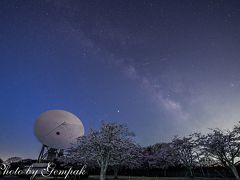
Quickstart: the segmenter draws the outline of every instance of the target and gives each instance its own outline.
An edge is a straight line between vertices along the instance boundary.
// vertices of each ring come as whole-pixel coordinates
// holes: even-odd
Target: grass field
[[[194,180],[192,179],[197,180],[235,180],[235,178],[203,178],[197,177],[193,178],[183,177],[142,177],[126,176],[120,176],[118,180]],[[91,176],[90,175],[89,180],[95,180],[99,179],[99,176]],[[107,176],[107,179],[109,180],[113,180],[115,179],[111,176]]]
[[[183,177],[143,177],[125,176],[119,176],[118,180],[235,180],[235,178],[203,178],[197,177],[193,178]],[[1,177],[0,180],[26,180],[28,179],[11,176],[8,176],[6,177]],[[99,176],[89,176],[89,178],[75,178],[71,179],[71,180],[99,180]],[[64,180],[64,178],[47,178],[39,177],[35,179],[38,180]],[[107,176],[107,180],[113,180],[115,179],[111,176]],[[70,180],[70,179],[69,178],[67,179]]]
[[[235,180],[235,178],[207,178],[197,177],[193,178],[183,177],[144,177],[128,176],[119,176],[118,180]],[[86,177],[84,180],[99,180],[99,176],[90,176],[86,179]],[[107,180],[115,180],[113,176],[107,176]],[[41,178],[38,180],[45,180],[45,178]],[[76,178],[75,180],[81,180],[81,178]],[[57,180],[62,180],[62,178],[57,178]],[[74,177],[73,179],[74,180]]]

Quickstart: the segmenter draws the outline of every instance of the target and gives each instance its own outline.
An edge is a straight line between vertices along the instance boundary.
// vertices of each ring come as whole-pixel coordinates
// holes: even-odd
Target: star
[[[232,88],[236,86],[235,85],[234,83],[230,83],[230,85]]]

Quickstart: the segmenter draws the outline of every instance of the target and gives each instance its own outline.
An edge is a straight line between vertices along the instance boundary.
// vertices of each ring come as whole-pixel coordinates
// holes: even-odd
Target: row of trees
[[[135,169],[144,168],[156,168],[164,170],[165,174],[170,167],[184,167],[187,169],[186,176],[194,176],[194,168],[198,168],[219,166],[219,165],[230,169],[237,180],[240,180],[237,168],[240,162],[240,122],[231,130],[212,129],[206,134],[195,133],[185,137],[174,137],[170,143],[159,143],[146,147],[142,147],[135,142],[133,133],[129,130],[127,126],[115,123],[102,123],[101,129],[96,130],[92,130],[86,135],[78,139],[77,143],[73,145],[71,149],[68,150],[66,154],[59,159],[66,164],[75,164],[80,165],[87,164],[88,167],[96,168],[97,166],[100,170],[100,179],[105,180],[107,169],[110,168],[114,170],[115,179],[117,178],[118,172],[121,168]],[[26,162],[31,164],[32,160],[25,160],[25,161],[18,157],[13,157],[4,162],[9,164],[19,162],[19,161]]]
[[[216,165],[220,165],[231,169],[236,179],[240,180],[238,172],[236,168],[240,161],[240,124],[236,125],[231,131],[229,130],[224,131],[219,129],[211,129],[209,133],[205,134],[195,133],[185,137],[174,137],[172,141],[168,143],[158,143],[154,145],[146,147],[142,147],[135,143],[134,138],[134,134],[130,132],[127,126],[115,123],[103,123],[99,130],[91,130],[89,134],[78,139],[77,143],[73,146],[63,158],[65,163],[86,164],[90,167],[94,167],[97,165],[100,169],[100,179],[105,180],[108,167],[113,168],[116,179],[119,168],[123,167],[132,168],[148,167],[165,169],[165,171],[170,167],[177,167],[182,166],[188,169],[187,174],[189,176],[194,176],[193,172],[193,168],[198,167],[211,167]]]

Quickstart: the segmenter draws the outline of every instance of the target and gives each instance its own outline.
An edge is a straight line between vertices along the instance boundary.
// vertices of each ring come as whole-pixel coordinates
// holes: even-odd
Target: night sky
[[[137,141],[142,145],[147,145],[159,142],[170,141],[174,135],[187,135],[195,131],[206,132],[208,128],[230,128],[240,120],[240,0],[200,0],[196,1],[188,0],[129,0],[63,1],[42,0],[38,1],[14,0],[0,0],[0,7],[0,113],[0,158],[4,159],[11,156],[16,156],[36,158],[40,150],[41,145],[34,136],[33,129],[34,123],[39,114],[50,109],[64,109],[77,115],[83,122],[86,132],[91,128],[98,128],[103,120],[127,124],[130,129],[135,132]]]

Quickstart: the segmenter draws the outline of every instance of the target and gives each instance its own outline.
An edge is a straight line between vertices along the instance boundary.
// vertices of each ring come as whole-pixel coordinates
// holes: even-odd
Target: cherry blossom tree
[[[82,162],[87,163],[91,162],[97,164],[100,168],[100,180],[105,180],[106,176],[106,173],[108,166],[119,166],[131,161],[132,162],[138,155],[137,147],[134,143],[133,139],[134,135],[125,125],[114,123],[102,123],[101,129],[97,130],[91,130],[89,134],[78,139],[78,141],[73,148],[69,150],[69,159]]]
[[[190,176],[194,176],[193,171],[193,169],[196,165],[198,161],[199,157],[199,155],[197,151],[197,146],[194,135],[190,135],[187,137],[182,137],[184,138],[176,137],[172,140],[172,148],[174,149],[174,153],[176,156],[176,157],[181,164],[187,168],[190,174]]]
[[[114,172],[114,178],[117,179],[118,179],[118,172],[121,167],[130,168],[130,169],[134,168],[138,168],[142,165],[143,159],[142,150],[141,146],[138,145],[132,142],[128,142],[126,141],[124,145],[119,148],[122,150],[116,151],[115,151],[112,157],[111,162],[112,160],[111,167],[113,168]]]
[[[172,148],[170,143],[159,143],[155,144],[146,148],[145,151],[144,156],[145,154],[145,160],[150,168],[162,168],[164,171],[164,176],[168,175],[167,174],[167,169],[171,166],[175,166],[179,164],[178,159],[176,158],[174,149]]]
[[[161,167],[164,171],[164,176],[167,176],[167,169],[171,166],[175,166],[179,165],[179,161],[176,157],[176,153],[170,143],[162,143],[160,148],[156,155],[156,158],[158,162],[160,169]]]
[[[202,135],[200,142],[200,144],[205,151],[209,153],[209,154],[213,160],[217,160],[220,164],[226,167],[231,169],[234,175],[237,180],[240,180],[238,172],[236,168],[236,167],[240,162],[240,158],[239,160],[240,154],[240,129],[239,124],[237,127],[236,125],[232,131],[227,130],[223,131],[219,129],[214,129],[209,133],[206,135]]]

